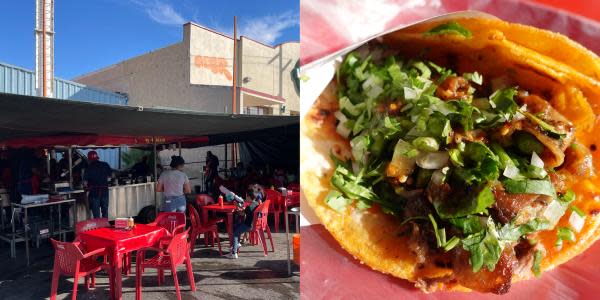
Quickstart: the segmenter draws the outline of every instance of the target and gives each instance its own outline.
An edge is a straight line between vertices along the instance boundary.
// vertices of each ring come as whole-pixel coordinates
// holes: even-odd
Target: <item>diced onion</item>
[[[409,175],[413,172],[415,163],[415,158],[407,156],[407,153],[415,149],[411,144],[401,139],[397,143],[394,149],[392,160],[388,165],[386,169],[386,177],[392,177],[397,178],[401,182],[405,182]]]
[[[340,111],[339,110],[334,112],[334,115],[338,121],[342,122],[342,123],[347,121],[347,117]]]
[[[553,227],[559,220],[564,213],[565,208],[556,200],[553,200],[547,207],[543,214],[543,215],[549,222]]]
[[[375,98],[380,95],[383,91],[383,89],[381,86],[377,85],[373,85],[366,93],[366,95],[370,98]]]
[[[369,98],[375,98],[380,94],[383,92],[383,87],[382,89],[383,81],[376,75],[372,74],[362,83],[363,90],[367,91],[366,94]]]
[[[447,152],[429,152],[421,154],[417,159],[416,162],[418,166],[424,169],[440,169],[448,164],[449,156]]]
[[[544,168],[544,163],[535,151],[533,153],[532,151],[531,165],[540,168]]]
[[[354,174],[358,174],[360,170],[360,167],[358,163],[354,161],[352,163],[352,169]]]
[[[578,233],[580,232],[583,227],[585,219],[585,216],[580,216],[577,212],[573,211],[572,210],[569,220],[569,224],[572,230],[573,230]]]
[[[514,116],[513,119],[513,121],[517,121],[524,120],[526,118],[525,115],[524,115],[519,111],[517,111]]]
[[[433,172],[431,178],[431,182],[436,185],[441,185],[445,180],[445,175],[441,170],[437,170]]]
[[[347,139],[350,134],[351,130],[345,126],[345,124],[348,120],[346,116],[340,111],[336,111],[335,113],[334,111],[334,115],[339,122],[339,123],[336,128],[336,132],[341,136]]]
[[[341,136],[345,138],[348,138],[350,134],[351,130],[344,125],[344,124],[340,122],[336,128],[336,132]]]
[[[504,176],[508,178],[512,179],[516,178],[519,174],[520,171],[519,170],[515,165],[511,164],[507,164],[505,169],[503,173]]]
[[[417,99],[419,95],[418,96],[418,92],[414,89],[406,87],[404,87],[404,98],[410,100]]]

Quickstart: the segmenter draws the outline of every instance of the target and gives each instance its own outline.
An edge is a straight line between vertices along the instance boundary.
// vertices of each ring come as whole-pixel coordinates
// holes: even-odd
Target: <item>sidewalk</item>
[[[198,246],[192,258],[192,263],[195,275],[197,292],[191,293],[185,269],[181,267],[177,270],[183,299],[299,299],[299,278],[298,267],[292,265],[297,274],[287,277],[287,258],[285,233],[274,233],[275,251],[264,257],[260,246],[243,246],[237,261],[218,256],[217,248],[212,249]],[[44,242],[39,249],[32,247],[31,264],[29,269],[25,268],[24,247],[22,243],[17,245],[17,259],[10,259],[8,243],[0,243],[0,299],[11,300],[40,299],[49,298],[53,257],[53,252],[50,243]],[[142,299],[176,299],[175,290],[170,272],[165,272],[166,282],[160,286],[156,286],[156,272],[150,269],[144,272]],[[109,292],[107,274],[99,273],[96,280],[96,288],[85,292],[83,280],[80,280],[78,299],[107,299]],[[123,278],[123,299],[135,299],[135,272],[131,275]],[[61,276],[57,299],[70,299],[73,279]],[[228,243],[224,240],[221,244],[226,248]],[[224,254],[229,250],[224,249]]]

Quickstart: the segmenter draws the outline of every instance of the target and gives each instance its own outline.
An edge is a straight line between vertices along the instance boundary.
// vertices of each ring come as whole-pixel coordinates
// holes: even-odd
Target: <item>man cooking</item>
[[[108,181],[112,174],[112,170],[107,163],[99,160],[99,157],[96,151],[89,151],[87,157],[88,155],[89,164],[84,174],[84,184],[89,192],[88,197],[91,210],[94,218],[108,218],[108,206],[109,202],[108,185],[109,187]]]
[[[22,152],[22,157],[19,163],[18,170],[18,183],[17,190],[20,195],[31,195],[40,193],[41,177],[44,173],[44,163],[45,151],[42,149],[35,150],[25,149]]]
[[[150,174],[150,171],[148,165],[148,156],[143,156],[141,160],[142,161],[137,162],[131,169],[132,174],[134,178],[143,177],[145,177]]]

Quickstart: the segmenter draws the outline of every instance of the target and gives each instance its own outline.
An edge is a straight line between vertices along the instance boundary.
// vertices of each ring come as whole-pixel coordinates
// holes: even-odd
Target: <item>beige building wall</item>
[[[193,23],[188,23],[184,25],[184,43],[189,44],[189,67],[191,78],[190,82],[194,84],[225,86],[231,87],[233,83],[233,42],[232,38]]]
[[[232,112],[233,52],[234,43],[232,38],[196,24],[187,22],[183,27],[183,38],[181,42],[123,61],[91,73],[76,77],[75,81],[91,86],[128,94],[130,106],[165,107],[208,112]],[[286,107],[284,114],[289,115],[291,111],[299,111],[299,95],[294,86],[292,73],[299,58],[300,51],[299,42],[286,43],[273,47],[262,44],[242,36],[238,45],[238,113],[244,113],[244,106],[254,106],[266,108],[274,114],[280,114],[280,102]],[[225,154],[225,147],[221,145],[184,151],[183,156],[188,163],[185,170],[192,177],[199,177],[195,182],[200,182],[200,171],[207,151],[211,150],[222,162],[220,166],[225,167],[224,158],[231,159],[230,147]],[[166,150],[161,152],[161,160],[167,164],[172,153]]]
[[[265,45],[245,37],[241,37],[240,42],[240,50],[242,63],[239,78],[239,85],[242,89],[242,106],[252,106],[259,105],[271,107],[274,114],[280,114],[280,105],[285,105],[286,108],[284,114],[289,114],[290,110],[299,110],[299,94],[294,85],[292,77],[292,73],[299,59],[299,43],[295,42],[281,44],[274,47]],[[243,92],[246,89],[252,90],[247,92]]]
[[[75,81],[92,86],[128,94],[130,106],[158,107],[167,107],[208,112],[231,112],[231,87],[215,85],[198,85],[190,83],[189,48],[188,44],[189,38],[182,42],[141,55],[94,72],[77,77]]]
[[[127,60],[94,72],[77,77],[75,81],[88,85],[128,94],[130,106],[166,107],[209,112],[232,112],[231,88],[233,81],[233,38],[193,23],[185,23],[183,27],[183,41]],[[292,74],[297,65],[300,49],[298,42],[283,43],[274,47],[265,45],[245,37],[241,37],[238,46],[238,82],[237,113],[244,113],[244,106],[265,107],[274,114],[279,114],[281,105],[285,106],[284,114],[288,115],[292,111],[299,111],[299,93],[295,87]]]

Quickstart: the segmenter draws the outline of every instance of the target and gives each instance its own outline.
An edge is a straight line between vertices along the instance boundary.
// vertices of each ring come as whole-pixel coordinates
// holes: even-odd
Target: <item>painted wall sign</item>
[[[205,56],[195,56],[194,61],[195,66],[200,68],[204,68],[209,70],[215,74],[221,74],[225,76],[228,80],[232,80],[233,78],[227,64],[227,60],[225,58]]]

